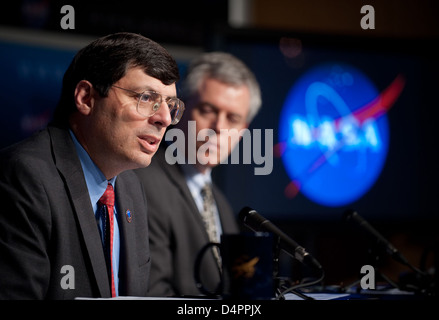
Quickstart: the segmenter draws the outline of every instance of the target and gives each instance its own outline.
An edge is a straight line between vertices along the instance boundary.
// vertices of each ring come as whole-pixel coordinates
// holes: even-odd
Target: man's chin
[[[148,167],[151,163],[153,156],[154,155],[148,154],[143,154],[141,158],[138,159],[138,161],[136,161],[136,164],[138,168],[143,168]]]

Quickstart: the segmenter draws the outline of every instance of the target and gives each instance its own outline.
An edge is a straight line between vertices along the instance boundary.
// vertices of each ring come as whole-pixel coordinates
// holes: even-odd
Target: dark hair
[[[174,58],[162,46],[150,39],[138,34],[123,32],[108,35],[100,38],[94,41],[82,49],[76,54],[64,75],[62,89],[60,99],[54,114],[53,122],[60,124],[67,124],[68,118],[76,109],[74,101],[74,91],[78,82],[82,80],[88,80],[102,97],[106,97],[111,86],[125,75],[126,71],[130,68],[135,67],[141,67],[146,74],[160,80],[164,85],[169,85],[179,80],[179,72],[177,64]]]

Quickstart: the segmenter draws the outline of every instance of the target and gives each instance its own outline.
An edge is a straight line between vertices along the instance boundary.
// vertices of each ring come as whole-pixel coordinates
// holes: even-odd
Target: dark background
[[[13,2],[0,11],[0,148],[13,143],[33,133],[48,122],[58,99],[63,74],[77,50],[95,38],[113,32],[123,31],[138,32],[164,45],[175,56],[183,76],[189,59],[204,51],[223,50],[237,55],[253,69],[262,87],[263,107],[250,128],[273,129],[276,144],[279,115],[286,92],[301,74],[318,63],[336,60],[347,62],[359,68],[369,76],[381,92],[400,71],[407,75],[407,87],[388,115],[390,134],[389,153],[382,173],[373,187],[361,199],[343,207],[325,207],[314,203],[301,194],[290,200],[283,196],[284,187],[290,181],[279,158],[275,158],[273,173],[268,176],[253,176],[254,165],[235,165],[221,166],[214,170],[214,177],[231,201],[236,214],[243,206],[250,206],[269,219],[302,245],[320,261],[326,272],[326,285],[349,285],[358,279],[361,266],[372,262],[370,252],[376,245],[355,226],[343,221],[342,214],[348,209],[354,209],[371,223],[404,254],[414,266],[433,268],[433,247],[437,246],[439,225],[438,198],[438,153],[437,130],[439,71],[436,45],[439,37],[438,2],[425,0],[417,1],[293,1],[283,0],[225,1],[215,0],[178,2],[90,1],[54,1],[28,0]],[[374,262],[384,274],[396,281],[410,270],[380,253],[380,259]],[[376,29],[362,30],[360,9],[364,4],[374,5]],[[75,30],[62,30],[60,8],[67,3],[75,8]],[[291,59],[281,55],[279,44],[285,38],[294,40],[301,45],[301,53]],[[288,256],[281,255],[281,273],[298,279],[303,270]]]

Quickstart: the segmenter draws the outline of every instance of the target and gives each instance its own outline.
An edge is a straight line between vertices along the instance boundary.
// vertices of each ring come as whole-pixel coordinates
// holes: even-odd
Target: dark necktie
[[[219,243],[220,240],[214,212],[214,208],[215,204],[213,195],[212,190],[210,184],[206,184],[201,190],[201,194],[203,198],[203,210],[201,213],[207,233],[209,237],[209,241],[212,242]],[[216,259],[219,267],[221,267],[221,260],[218,248],[213,246],[213,252]]]
[[[101,208],[103,222],[102,226],[104,239],[103,243],[108,272],[111,285],[111,289],[112,297],[116,297],[115,289],[113,269],[113,249],[114,211],[114,191],[111,183],[108,183],[106,190],[98,202]]]

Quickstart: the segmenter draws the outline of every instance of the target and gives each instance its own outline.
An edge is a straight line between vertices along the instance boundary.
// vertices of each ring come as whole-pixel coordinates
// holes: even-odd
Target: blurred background
[[[235,54],[253,70],[261,85],[263,106],[249,129],[261,129],[263,141],[267,129],[273,133],[273,171],[267,175],[255,175],[254,171],[261,163],[222,165],[215,169],[214,178],[229,198],[237,215],[242,207],[249,206],[277,225],[318,259],[326,271],[325,284],[345,287],[359,280],[361,266],[372,263],[388,278],[401,283],[411,276],[411,270],[391,259],[375,241],[355,225],[342,219],[346,210],[355,210],[389,240],[415,266],[431,273],[438,259],[439,223],[438,194],[438,110],[439,66],[437,46],[439,35],[439,2],[431,0],[405,1],[315,0],[204,0],[166,3],[158,1],[74,1],[22,0],[1,6],[0,19],[0,147],[4,147],[28,136],[48,123],[59,97],[63,74],[77,50],[99,36],[114,32],[127,31],[140,33],[162,44],[176,58],[183,77],[189,60],[202,52],[220,50]],[[289,256],[281,255],[279,274],[299,280],[307,271]],[[74,29],[63,29],[61,7],[68,4],[74,8]],[[359,10],[369,4],[374,10],[373,29],[362,29],[361,21],[366,15]]]

